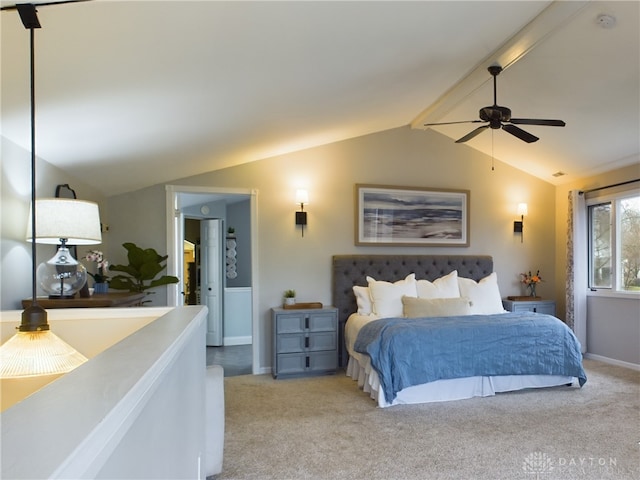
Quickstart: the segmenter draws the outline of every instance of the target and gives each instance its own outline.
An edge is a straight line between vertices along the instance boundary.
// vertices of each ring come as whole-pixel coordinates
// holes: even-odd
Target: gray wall
[[[640,300],[636,298],[616,298],[597,296],[587,296],[587,352],[594,355],[618,360],[640,366]]]

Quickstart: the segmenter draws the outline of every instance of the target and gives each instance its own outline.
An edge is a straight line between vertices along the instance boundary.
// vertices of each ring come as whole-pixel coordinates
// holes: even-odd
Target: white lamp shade
[[[527,203],[519,203],[517,207],[517,214],[523,216],[529,215],[528,214],[528,207]]]
[[[47,244],[59,244],[61,238],[67,239],[67,245],[89,245],[101,243],[101,232],[99,210],[97,203],[81,200],[53,198],[36,199],[36,243]],[[28,222],[26,239],[31,242],[32,236],[32,226],[31,222],[32,216],[30,211]]]
[[[296,189],[296,204],[301,204],[306,205],[309,203],[309,199],[307,190],[302,189],[298,189],[297,191]]]

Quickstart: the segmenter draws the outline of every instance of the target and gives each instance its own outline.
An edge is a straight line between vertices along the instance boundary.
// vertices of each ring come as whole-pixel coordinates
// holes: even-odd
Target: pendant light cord
[[[25,332],[44,331],[50,329],[47,319],[47,311],[38,304],[37,296],[36,245],[36,142],[35,109],[35,28],[40,28],[34,4],[20,4],[17,8],[24,25],[30,32],[30,89],[31,143],[31,245],[32,267],[32,294],[31,305],[22,312],[22,319],[18,331]]]
[[[34,41],[35,39],[34,28],[30,28],[30,97],[31,105],[30,109],[31,115],[31,229],[32,277],[32,305],[37,305],[36,254],[36,152],[35,123],[35,52]]]

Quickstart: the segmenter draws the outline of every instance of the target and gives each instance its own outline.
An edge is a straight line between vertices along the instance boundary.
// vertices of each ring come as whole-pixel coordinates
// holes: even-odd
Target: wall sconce
[[[296,192],[296,204],[300,204],[300,211],[295,212],[295,224],[301,226],[302,233],[302,237],[304,237],[304,226],[307,225],[307,212],[304,211],[304,205],[309,203],[308,193],[307,190],[302,189],[298,189]]]
[[[514,233],[521,233],[521,244],[523,241],[523,222],[524,216],[528,214],[528,207],[526,203],[519,203],[517,207],[517,214],[521,216],[521,221],[514,221]]]

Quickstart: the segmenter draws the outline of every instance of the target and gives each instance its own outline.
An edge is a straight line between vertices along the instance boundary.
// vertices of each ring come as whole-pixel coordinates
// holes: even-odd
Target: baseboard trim
[[[638,371],[640,371],[640,365],[611,358],[589,353],[585,353],[584,356],[585,358],[594,360],[609,364],[627,368]]]
[[[238,336],[236,337],[224,337],[223,341],[225,346],[248,345],[252,344],[252,336]]]

